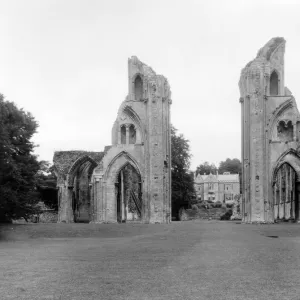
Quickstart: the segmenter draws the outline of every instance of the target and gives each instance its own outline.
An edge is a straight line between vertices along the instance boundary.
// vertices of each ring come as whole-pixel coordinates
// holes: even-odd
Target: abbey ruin
[[[167,79],[160,75],[156,75],[154,71],[135,57],[128,60],[129,90],[128,95],[121,105],[115,122],[112,129],[112,145],[105,147],[104,152],[66,151],[54,152],[54,168],[57,178],[59,205],[58,222],[90,222],[101,223],[118,222],[169,223],[171,219],[171,165],[170,116],[171,94]],[[242,213],[243,221],[249,223],[272,223],[277,220],[299,220],[300,200],[300,117],[294,97],[285,85],[284,78],[284,64],[285,42],[284,38],[272,38],[258,53],[256,58],[248,63],[241,73],[239,84],[240,92],[242,138]]]
[[[248,63],[241,73],[239,85],[241,97],[240,97],[242,121],[242,168],[243,196],[242,213],[244,222],[273,222],[277,220],[299,220],[300,178],[300,117],[294,97],[285,84],[284,62],[285,42],[284,38],[272,38],[264,47],[260,49],[255,59]]]
[[[57,178],[59,208],[58,215],[58,222],[87,222],[102,223],[131,222],[154,223],[169,223],[171,219],[171,164],[170,131],[170,114],[171,96],[170,87],[167,80],[164,76],[158,75],[149,67],[133,56],[128,61],[128,95],[119,108],[118,114],[112,128],[112,145],[105,147],[104,152],[66,151],[54,152],[54,168]]]

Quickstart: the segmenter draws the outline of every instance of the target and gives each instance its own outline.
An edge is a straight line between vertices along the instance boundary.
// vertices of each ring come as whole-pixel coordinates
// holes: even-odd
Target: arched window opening
[[[121,126],[121,144],[126,144],[126,127],[125,126]]]
[[[293,140],[293,126],[292,121],[286,121],[282,120],[278,123],[277,128],[277,135],[279,139],[280,140],[284,142],[288,142]]]
[[[273,190],[274,217],[274,219],[293,220],[299,220],[299,200],[297,196],[296,189],[296,183],[297,175],[295,170],[292,166],[287,163],[283,163],[277,171],[277,173],[274,181]]]
[[[275,96],[279,94],[279,80],[278,75],[276,71],[273,71],[270,78],[270,95],[273,96],[271,95]]]
[[[141,220],[142,214],[142,206],[143,208],[142,199],[142,195],[141,176],[134,167],[128,164],[119,171],[118,177],[118,182],[116,183],[117,217],[116,215],[118,223],[123,223],[127,221]]]
[[[129,144],[135,144],[136,142],[136,131],[134,125],[130,125],[129,130]]]
[[[134,83],[135,99],[136,100],[141,100],[143,95],[143,83],[141,77],[138,75],[135,79]]]

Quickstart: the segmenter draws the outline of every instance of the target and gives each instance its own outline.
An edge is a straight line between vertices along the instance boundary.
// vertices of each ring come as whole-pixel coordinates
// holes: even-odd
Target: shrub
[[[199,203],[198,208],[202,209],[206,209],[207,205],[208,204],[203,203],[201,204],[200,205]]]
[[[214,203],[214,207],[217,208],[221,208],[222,207],[222,203],[219,201],[218,201]]]
[[[195,204],[192,205],[192,210],[194,210],[198,211],[199,209],[197,205]]]
[[[182,221],[188,220],[188,216],[184,208],[182,206],[179,210],[179,220]]]
[[[232,208],[233,207],[233,203],[226,203],[226,208]]]
[[[220,220],[230,220],[230,218],[232,215],[232,210],[230,209],[226,211],[226,213],[220,216]]]

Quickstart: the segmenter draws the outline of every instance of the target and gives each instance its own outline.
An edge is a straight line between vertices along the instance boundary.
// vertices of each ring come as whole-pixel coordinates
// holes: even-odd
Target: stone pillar
[[[117,133],[118,131],[118,144],[121,144],[121,128],[119,125],[118,129]]]
[[[299,178],[296,182],[295,197],[295,210],[298,210],[296,211],[295,212],[295,220],[296,218],[299,224],[300,222],[299,218],[300,214],[300,182]],[[297,206],[296,204],[297,201]]]
[[[89,189],[90,205],[90,223],[93,223],[94,221],[94,205],[95,207],[94,198],[94,190],[92,182],[92,180],[89,184]]]
[[[285,175],[286,187],[285,191],[286,191],[285,197],[284,212],[284,219],[287,219],[288,216],[287,211],[287,205],[289,201],[289,192],[290,188],[289,183],[289,168],[286,164],[286,171]]]
[[[95,201],[95,223],[104,223],[105,221],[105,210],[103,198],[103,179],[102,175],[97,175],[96,177],[95,175],[94,186],[95,186],[94,189],[95,197],[94,195]]]
[[[280,212],[283,198],[282,200],[282,169],[280,168],[279,172],[278,170],[278,175],[276,176],[279,176],[279,195],[278,210],[278,216],[280,219]]]
[[[61,193],[60,208],[58,214],[58,222],[70,223],[74,222],[74,219],[72,207],[72,199],[73,187],[62,186],[61,189]]]
[[[125,218],[126,220],[125,215],[125,206],[124,189],[124,174],[122,169],[121,171],[121,198],[120,200],[121,204],[120,202],[121,218],[121,223]]]
[[[279,181],[277,179],[276,186],[276,191],[275,189],[276,195],[277,210],[277,218],[279,218],[279,210],[280,200],[280,196],[278,184],[277,182]],[[277,192],[278,190],[278,194]]]
[[[293,205],[293,199],[292,195],[293,187],[293,170],[294,169],[290,168],[289,177],[289,188],[290,186],[289,193],[290,209],[290,219],[293,219],[294,218]]]

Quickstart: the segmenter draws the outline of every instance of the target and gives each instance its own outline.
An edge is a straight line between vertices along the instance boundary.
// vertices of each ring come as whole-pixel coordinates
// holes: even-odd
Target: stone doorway
[[[142,215],[142,200],[141,177],[137,170],[130,164],[128,164],[119,171],[116,184],[117,220],[118,223],[125,223],[129,221],[141,221]]]
[[[275,179],[275,183],[273,187],[274,207],[274,220],[283,220],[287,221],[290,220],[299,221],[299,192],[296,191],[299,189],[299,184],[297,181],[297,175],[293,167],[287,163],[283,163],[280,167],[277,172]]]
[[[72,209],[74,222],[79,223],[90,223],[90,209],[91,194],[90,187],[91,177],[90,162],[87,161],[83,164],[77,168],[73,181],[72,188]]]

